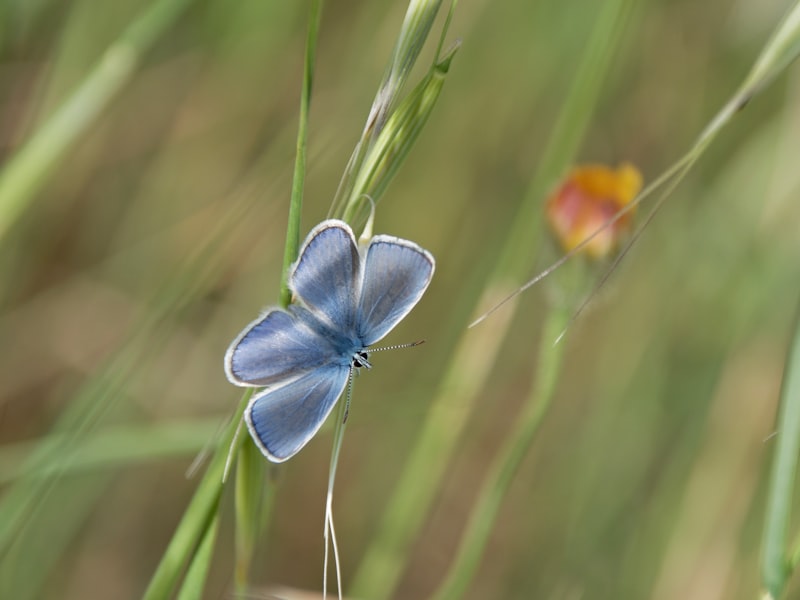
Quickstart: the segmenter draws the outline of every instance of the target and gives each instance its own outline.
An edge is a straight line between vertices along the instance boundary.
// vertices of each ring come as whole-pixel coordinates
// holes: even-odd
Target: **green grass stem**
[[[345,206],[343,218],[349,222],[359,223],[366,218],[371,207],[370,203],[358,202],[362,198],[367,196],[377,203],[410,152],[429,117],[441,93],[447,73],[458,46],[457,44],[432,66],[428,74],[400,104],[387,120],[386,124],[365,157],[360,170],[356,175],[352,193]]]
[[[328,572],[330,550],[333,550],[334,565],[337,587],[337,597],[342,598],[342,588],[341,565],[337,540],[334,527],[333,510],[333,496],[339,459],[344,439],[351,389],[347,391],[348,397],[347,401],[340,401],[334,417],[336,419],[333,443],[328,475],[328,484],[326,492],[326,497],[324,521],[324,541],[325,545],[323,575],[323,596],[327,596]]]
[[[219,529],[219,512],[215,511],[212,516],[211,521],[205,529],[199,544],[188,568],[179,592],[176,597],[177,600],[201,600],[204,596],[204,590],[208,572],[209,572],[215,543]]]
[[[455,600],[463,596],[476,573],[487,542],[492,532],[496,517],[504,499],[551,405],[565,350],[567,344],[553,342],[566,325],[571,309],[563,304],[551,307],[546,317],[536,358],[534,383],[522,411],[515,421],[514,427],[496,456],[482,485],[453,562],[450,566],[440,587],[433,596],[431,600]]]
[[[800,546],[795,546],[792,555],[788,555],[787,539],[791,523],[792,503],[800,449],[800,313],[798,313],[784,371],[781,393],[781,402],[777,420],[777,432],[766,508],[761,570],[762,584],[769,597],[776,600],[783,596],[788,578],[797,565],[800,558]]]
[[[263,518],[269,518],[261,510],[264,493],[265,471],[268,467],[261,452],[248,438],[246,429],[239,434],[243,439],[236,457],[235,484],[236,488],[235,499],[236,528],[235,547],[234,586],[237,593],[245,594],[249,587],[249,575],[254,551],[264,523]]]
[[[348,162],[331,206],[328,216],[347,219],[345,215],[352,217],[353,203],[360,203],[365,190],[355,191],[356,181],[364,169],[364,163],[373,152],[373,146],[383,130],[399,99],[399,95],[427,39],[443,0],[410,0],[392,55],[373,102],[362,133]],[[372,197],[373,202],[377,202],[378,198]],[[446,34],[446,26],[441,35]],[[402,159],[395,158],[399,163]]]
[[[290,202],[286,242],[284,252],[284,266],[280,292],[280,305],[287,307],[291,300],[291,293],[288,287],[289,266],[296,260],[300,242],[300,227],[306,170],[308,135],[308,120],[310,110],[317,42],[323,7],[322,0],[313,0],[310,11],[306,42],[302,90],[301,90],[295,162]]]
[[[219,443],[207,469],[184,514],[143,596],[143,600],[165,600],[171,598],[179,587],[180,577],[187,565],[191,564],[208,534],[208,530],[213,527],[217,518],[218,507],[223,487],[222,479],[229,451],[244,410],[253,392],[249,388],[244,394],[234,415]],[[236,440],[236,446],[243,444],[247,436],[239,436]],[[239,448],[235,447],[231,450],[236,453]]]

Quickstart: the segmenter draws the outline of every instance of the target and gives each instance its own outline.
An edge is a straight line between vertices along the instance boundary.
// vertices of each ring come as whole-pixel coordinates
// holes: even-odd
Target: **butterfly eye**
[[[365,367],[369,369],[371,366],[368,360],[368,353],[365,351],[361,351],[354,354],[352,364],[354,368],[360,368]]]

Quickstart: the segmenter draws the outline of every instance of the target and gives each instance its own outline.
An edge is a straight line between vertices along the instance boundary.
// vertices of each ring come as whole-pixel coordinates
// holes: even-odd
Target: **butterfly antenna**
[[[424,344],[427,340],[420,340],[408,343],[389,346],[376,348],[369,348],[369,353],[371,353],[389,350],[393,350],[414,347]]]
[[[244,422],[243,416],[239,421],[235,432],[230,445],[228,451],[222,477],[222,483],[224,484],[226,481],[232,461],[234,452],[234,449],[237,445],[238,439],[240,435],[243,422]]]

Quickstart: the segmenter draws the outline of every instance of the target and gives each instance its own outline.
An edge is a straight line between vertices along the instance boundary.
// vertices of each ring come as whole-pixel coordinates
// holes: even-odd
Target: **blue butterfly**
[[[340,220],[325,220],[309,233],[289,274],[288,283],[296,301],[285,310],[272,309],[247,326],[231,344],[225,356],[225,372],[234,385],[268,388],[253,397],[243,414],[251,436],[264,455],[273,462],[284,462],[302,449],[321,427],[348,383],[354,368],[370,367],[367,348],[380,340],[408,314],[420,299],[431,281],[435,265],[433,256],[413,242],[385,235],[374,236],[362,256],[350,227]]]

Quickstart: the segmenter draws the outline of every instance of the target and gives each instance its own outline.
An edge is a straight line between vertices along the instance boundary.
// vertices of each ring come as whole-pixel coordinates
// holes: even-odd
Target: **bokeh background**
[[[185,475],[190,463],[230,416],[241,394],[225,380],[221,361],[228,343],[263,307],[277,302],[293,163],[308,3],[264,0],[197,0],[186,7],[156,40],[110,103],[54,168],[38,175],[28,208],[0,242],[0,472],[5,494],[11,494],[34,446],[54,431],[75,432],[89,447],[26,522],[13,570],[0,571],[18,598],[139,598],[197,484]],[[673,194],[609,282],[571,329],[553,407],[510,490],[467,598],[640,599],[755,598],[765,490],[780,380],[800,285],[800,69],[793,67],[738,115]],[[462,40],[438,104],[409,158],[378,207],[374,231],[412,239],[435,254],[438,272],[424,300],[387,340],[390,344],[426,338],[424,346],[374,356],[372,371],[358,379],[337,480],[335,514],[346,584],[363,558],[428,410],[464,332],[542,154],[602,2],[461,1],[448,36]],[[637,164],[649,181],[677,159],[736,88],[789,4],[775,0],[650,1],[631,2],[623,37],[576,161]],[[8,0],[0,8],[0,148],[6,165],[152,1]],[[424,598],[435,589],[452,557],[486,469],[528,394],[538,354],[542,315],[559,296],[557,277],[524,293],[491,368],[401,579],[395,598]],[[318,49],[302,232],[324,219],[385,67],[406,7],[402,1],[347,1],[325,5]],[[329,426],[294,459],[268,474],[279,491],[256,563],[255,581],[318,591],[321,582],[323,509],[332,434]],[[232,491],[228,489],[207,598],[228,598],[232,564]],[[541,240],[531,276],[559,255],[540,223],[532,223],[530,235]],[[70,422],[70,409],[100,390],[113,400]]]

